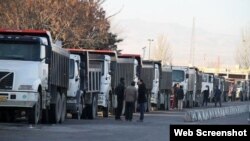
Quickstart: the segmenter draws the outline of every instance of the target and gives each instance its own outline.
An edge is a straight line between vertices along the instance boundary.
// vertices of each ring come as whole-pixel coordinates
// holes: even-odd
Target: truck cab
[[[174,67],[176,66],[172,67],[172,80],[173,86],[178,83],[182,86],[183,86],[184,96],[184,100],[185,98],[185,96],[187,92],[188,82],[188,76],[189,78],[188,72],[188,68],[186,67]]]
[[[69,67],[69,87],[67,93],[67,112],[72,114],[72,117],[76,119],[80,119],[82,116],[83,109],[85,108],[83,93],[83,92],[80,88],[81,79],[80,78],[80,72],[81,66],[80,68],[81,61],[80,56],[75,54],[70,54]]]
[[[203,73],[202,76],[202,93],[205,89],[206,91],[206,86],[210,87],[209,88],[209,97],[211,97],[213,93],[214,85],[213,86],[214,82],[213,83],[214,76],[211,74]]]
[[[36,30],[0,30],[0,107],[0,114],[6,115],[14,119],[17,113],[19,114],[24,112],[30,123],[37,124],[41,119],[55,123],[63,122],[65,120],[66,106],[66,94],[68,86],[68,73],[69,53],[60,46],[53,43],[50,33],[48,31]]]
[[[111,85],[111,57],[109,55],[105,55],[104,57],[105,59],[103,60],[105,60],[103,64],[103,73],[101,77],[101,82],[100,93],[98,95],[98,106],[102,108],[103,114],[104,117],[108,117],[109,108],[111,107],[110,94],[112,90]]]
[[[6,36],[0,35],[0,95],[1,99],[0,103],[0,107],[22,107],[31,108],[36,104],[39,99],[39,86],[43,85],[45,89],[48,87],[47,83],[48,79],[48,64],[45,63],[45,54],[46,50],[45,49],[48,44],[45,38],[35,37],[37,38],[30,37],[10,36]]]

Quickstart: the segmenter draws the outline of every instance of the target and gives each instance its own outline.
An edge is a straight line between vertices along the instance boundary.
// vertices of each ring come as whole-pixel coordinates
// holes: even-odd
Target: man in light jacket
[[[125,90],[124,94],[124,98],[126,103],[125,118],[128,121],[132,121],[133,117],[134,106],[135,102],[137,99],[138,92],[136,88],[135,87],[135,82],[133,82],[135,81],[131,82],[131,86],[128,86]]]

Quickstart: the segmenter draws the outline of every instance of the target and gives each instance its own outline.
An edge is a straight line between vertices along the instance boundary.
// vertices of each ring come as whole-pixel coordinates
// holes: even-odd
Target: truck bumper
[[[35,92],[26,92],[8,91],[0,91],[0,107],[18,107],[29,108],[33,107],[38,100],[38,97],[39,93]]]

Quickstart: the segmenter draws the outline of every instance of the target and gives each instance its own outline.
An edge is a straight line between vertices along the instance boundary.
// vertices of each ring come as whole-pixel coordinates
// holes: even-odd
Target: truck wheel
[[[42,112],[42,117],[41,122],[44,123],[48,123],[49,121],[48,111],[48,107],[45,108],[47,109],[43,109]]]
[[[83,109],[83,102],[84,100],[82,96],[81,97],[79,101],[78,108],[78,109],[77,113],[73,113],[72,116],[73,119],[78,119],[79,121],[82,117]]]
[[[61,108],[62,110],[61,105],[61,100],[60,93],[58,92],[56,92],[56,99],[55,103],[51,104],[50,115],[49,113],[50,119],[50,121],[53,123],[58,123],[60,122],[61,114]]]
[[[60,123],[63,123],[65,121],[66,113],[66,97],[64,93],[62,93],[61,98],[61,114]]]
[[[96,118],[97,110],[97,100],[96,95],[93,95],[92,102],[90,106],[89,107],[89,115],[88,115],[90,119],[95,119]]]
[[[156,108],[158,110],[162,110],[161,107],[161,94],[159,92],[158,94]]]
[[[40,120],[41,110],[41,95],[39,92],[38,99],[38,100],[36,104],[29,110],[28,115],[29,113],[28,118],[28,122],[32,124],[38,124]]]
[[[151,98],[149,94],[147,98],[147,103],[146,112],[150,112],[151,110]]]

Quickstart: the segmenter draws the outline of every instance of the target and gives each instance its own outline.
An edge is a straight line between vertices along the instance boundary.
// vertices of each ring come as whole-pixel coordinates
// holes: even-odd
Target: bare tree
[[[161,60],[163,65],[170,64],[172,63],[172,50],[171,46],[167,37],[163,35],[161,35],[157,38],[156,45],[154,48],[153,52],[153,56],[155,60]]]
[[[250,68],[250,28],[248,27],[242,30],[242,39],[240,44],[238,48],[237,47],[236,56],[236,61],[238,64],[240,68],[242,68],[246,69]]]

